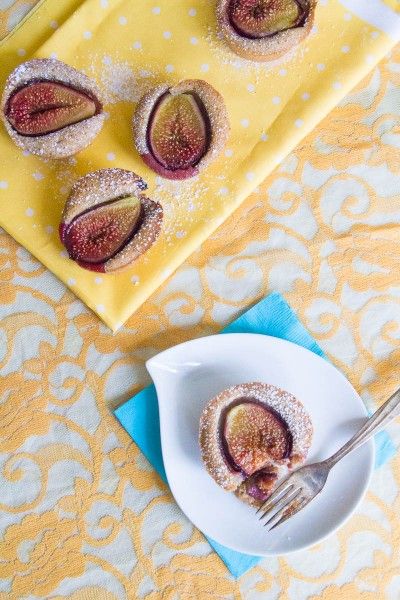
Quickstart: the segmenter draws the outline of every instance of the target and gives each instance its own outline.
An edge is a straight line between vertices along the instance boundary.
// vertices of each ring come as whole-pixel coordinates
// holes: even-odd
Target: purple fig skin
[[[104,264],[121,250],[138,229],[142,212],[140,199],[136,195],[101,204],[81,214],[72,221],[63,235],[63,240],[70,257],[75,261],[92,264]]]
[[[182,180],[199,175],[219,155],[226,143],[229,133],[229,122],[228,115],[222,96],[204,80],[184,80],[175,85],[161,84],[148,91],[139,101],[132,119],[134,143],[139,154],[148,167],[163,178],[174,180]]]
[[[229,7],[229,17],[232,27],[236,30],[238,34],[249,39],[258,39],[274,35],[277,33],[299,26],[302,22],[306,13],[300,3],[295,0],[231,0]]]
[[[220,432],[221,440],[228,462],[234,470],[238,470],[248,476],[257,472],[263,468],[268,458],[275,460],[281,460],[290,456],[291,446],[291,435],[287,425],[277,413],[268,407],[250,399],[239,399],[223,416]]]
[[[59,229],[60,238],[67,250],[70,258],[82,267],[89,270],[106,273],[115,272],[126,268],[143,255],[154,243],[160,234],[163,220],[163,211],[161,205],[142,194],[147,187],[143,179],[131,171],[115,169],[103,169],[89,173],[76,181],[72,188],[64,209]]]
[[[63,83],[47,81],[36,81],[24,86],[13,93],[8,100],[5,112],[6,117],[12,126],[20,135],[29,136],[39,136],[54,132],[91,117],[95,115],[98,110],[97,102],[87,94]]]
[[[205,153],[209,143],[209,131],[210,127],[205,109],[200,100],[192,94],[186,93],[178,95],[172,95],[167,92],[158,100],[151,114],[148,130],[148,141],[154,160],[167,171],[184,173],[193,169]]]

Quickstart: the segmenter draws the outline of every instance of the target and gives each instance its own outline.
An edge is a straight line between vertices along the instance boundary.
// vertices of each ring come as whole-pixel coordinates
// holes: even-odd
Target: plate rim
[[[201,527],[188,515],[181,505],[169,480],[169,466],[164,463],[168,486],[175,501],[186,517],[205,536],[227,548],[236,552],[252,556],[264,557],[283,556],[300,552],[319,544],[338,531],[352,516],[364,498],[371,481],[375,459],[375,445],[372,437],[365,445],[369,451],[369,462],[366,480],[357,500],[351,509],[337,524],[311,544],[306,543],[292,550],[275,552],[271,550],[256,554],[243,546],[232,544],[227,545],[224,541],[218,540]],[[216,338],[220,339],[226,336],[257,338],[264,341],[268,339],[274,343],[285,345],[295,346],[297,351],[303,352],[314,357],[320,365],[334,371],[353,392],[366,416],[368,416],[368,412],[364,402],[352,384],[338,368],[328,359],[299,344],[286,339],[260,333],[246,332],[222,332],[188,340],[170,347],[156,354],[144,363],[151,377],[150,370],[152,363],[156,363],[158,358],[180,348],[201,343],[207,343]],[[165,442],[162,428],[160,426],[161,451],[163,452]],[[160,405],[157,393],[157,401],[160,411]],[[157,391],[157,383],[152,379]]]

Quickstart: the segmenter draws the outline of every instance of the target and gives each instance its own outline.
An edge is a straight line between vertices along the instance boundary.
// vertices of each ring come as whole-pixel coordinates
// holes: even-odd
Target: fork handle
[[[365,423],[357,433],[335,453],[329,458],[324,461],[330,468],[336,464],[340,460],[349,453],[362,445],[383,428],[394,418],[400,415],[400,387]]]

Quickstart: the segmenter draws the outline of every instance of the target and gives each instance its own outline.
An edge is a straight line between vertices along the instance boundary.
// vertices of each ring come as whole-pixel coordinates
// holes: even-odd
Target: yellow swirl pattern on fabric
[[[283,162],[242,205],[138,311],[115,336],[71,292],[7,234],[0,229],[0,444],[3,454],[0,466],[0,600],[20,600],[28,597],[81,600],[204,600],[211,599],[396,600],[400,595],[399,565],[400,547],[400,456],[375,472],[367,496],[345,527],[322,543],[306,551],[263,562],[235,582],[199,532],[182,515],[168,491],[109,411],[149,382],[142,363],[154,353],[192,337],[215,332],[271,289],[282,292],[334,363],[341,368],[371,408],[383,401],[398,385],[400,378],[400,258],[400,101],[400,48],[396,48]],[[400,441],[400,426],[394,423],[390,432],[397,445]],[[61,1],[57,6],[59,23],[63,17]],[[0,14],[3,24],[13,7]]]
[[[0,223],[18,241],[34,254],[115,331],[183,261],[220,225],[344,95],[393,45],[392,39],[347,10],[339,0],[318,3],[315,28],[307,41],[287,60],[273,67],[239,60],[217,36],[214,2],[202,0],[192,6],[191,0],[180,0],[178,5],[167,0],[132,2],[128,0],[60,0],[56,3],[42,0],[35,12],[0,48],[0,83],[24,56],[56,57],[84,71],[95,79],[103,92],[108,119],[102,131],[90,147],[71,159],[59,161],[47,161],[23,154],[0,128],[0,145],[3,157],[0,165]],[[162,202],[165,216],[162,236],[149,252],[124,273],[100,276],[82,269],[69,259],[58,238],[58,226],[63,206],[72,183],[88,171],[111,166],[127,168],[139,173],[149,184],[149,196]],[[182,182],[168,182],[157,177],[142,161],[133,147],[131,124],[133,109],[143,92],[161,82],[175,82],[184,78],[204,78],[224,96],[231,123],[231,132],[226,152],[198,178]]]
[[[384,3],[391,8],[397,12],[400,12],[400,1],[398,0],[383,0]]]

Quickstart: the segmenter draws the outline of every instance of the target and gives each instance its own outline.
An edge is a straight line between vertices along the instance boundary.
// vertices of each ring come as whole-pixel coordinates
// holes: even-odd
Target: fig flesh
[[[296,0],[231,0],[229,8],[229,17],[232,25],[239,35],[252,39],[267,37],[286,30],[300,25],[304,17],[304,10],[300,3]]]
[[[140,222],[142,210],[140,198],[133,195],[97,205],[77,216],[61,233],[62,240],[68,251],[70,258],[78,262],[99,267],[92,270],[100,270],[101,266],[123,249],[140,226]]]
[[[200,100],[190,93],[185,93],[174,95],[166,92],[158,101],[151,115],[148,133],[149,146],[155,159],[159,163],[167,170],[175,171],[189,169],[197,164],[207,151],[209,131],[209,125],[206,112]]]
[[[229,459],[236,469],[240,469],[245,475],[251,475],[262,470],[269,461],[278,461],[288,457],[291,450],[291,436],[286,424],[279,415],[269,407],[250,400],[242,400],[237,402],[235,406],[231,407],[225,416],[223,431],[223,444]]]
[[[8,100],[5,113],[7,119],[11,125],[20,135],[29,136],[38,136],[50,133],[94,116],[98,110],[98,102],[87,94],[63,83],[48,81],[35,81],[24,86],[14,92]]]

